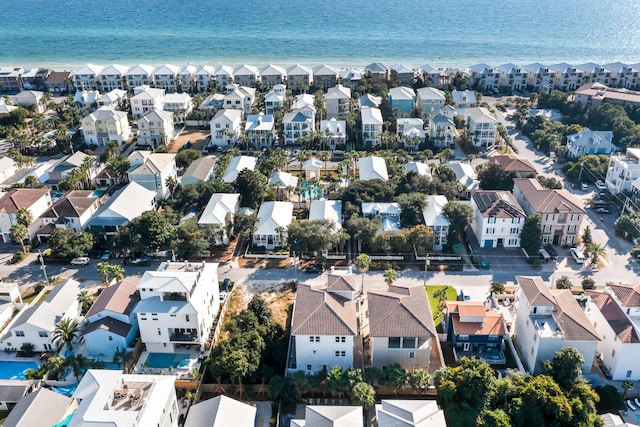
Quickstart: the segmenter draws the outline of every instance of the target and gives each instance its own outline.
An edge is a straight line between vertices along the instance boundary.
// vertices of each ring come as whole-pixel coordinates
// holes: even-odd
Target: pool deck
[[[184,353],[189,355],[189,357],[187,366],[181,367],[173,367],[172,373],[177,376],[178,379],[187,378],[191,377],[191,372],[200,368],[200,363],[197,358],[203,353],[196,351],[190,351],[185,349]],[[132,373],[151,374],[160,372],[164,375],[172,375],[168,368],[155,368],[145,367],[144,365],[151,352],[145,350],[141,354]]]

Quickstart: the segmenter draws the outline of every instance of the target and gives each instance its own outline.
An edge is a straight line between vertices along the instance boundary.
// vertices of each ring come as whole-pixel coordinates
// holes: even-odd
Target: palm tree
[[[383,275],[385,282],[388,286],[392,285],[397,279],[397,275],[395,270],[393,269],[386,269]]]
[[[132,357],[132,351],[127,351],[126,347],[121,349],[117,348],[115,353],[114,354],[113,359],[113,363],[122,364],[123,368],[124,368],[126,364]]]
[[[285,227],[281,226],[279,226],[274,229],[274,230],[277,234],[278,233],[280,240],[280,246],[284,246],[284,234],[286,230]]]
[[[361,274],[362,278],[361,292],[363,293],[364,291],[364,277],[365,273],[369,270],[370,266],[370,257],[366,254],[361,254],[356,257],[355,263],[356,267]]]
[[[622,399],[625,399],[627,392],[633,389],[634,387],[634,385],[632,381],[625,380],[622,384],[623,392]]]
[[[82,309],[82,314],[85,315],[93,303],[93,298],[89,293],[87,290],[81,290],[78,294],[76,299],[79,304],[81,305]]]
[[[27,208],[21,208],[16,211],[16,219],[17,223],[22,225],[28,228],[31,224],[33,221],[33,215],[29,209]]]
[[[171,200],[173,203],[173,196],[174,192],[178,185],[178,183],[175,177],[171,176],[170,176],[166,178],[165,183],[170,192]]]
[[[598,263],[600,257],[605,255],[606,253],[605,249],[599,244],[595,243],[593,243],[587,247],[587,250],[591,257],[591,263],[590,263],[592,267],[597,267]]]
[[[117,265],[114,265],[110,266],[110,272],[113,276],[116,281],[122,280],[124,277],[125,269],[120,265],[115,264]]]
[[[15,223],[10,229],[9,237],[13,242],[20,243],[22,247],[22,252],[26,254],[26,250],[24,240],[28,235],[28,228],[23,225],[19,223]]]
[[[81,164],[80,169],[83,175],[82,180],[84,183],[84,187],[88,189],[91,187],[91,171],[95,165],[95,160],[92,156],[88,156],[83,159]]]
[[[318,159],[324,162],[325,175],[325,178],[327,178],[327,162],[331,157],[331,153],[327,151],[322,151],[318,153]]]
[[[66,358],[64,362],[64,366],[71,368],[77,380],[79,381],[84,373],[89,368],[93,365],[92,361],[81,354],[77,354]]]
[[[60,341],[63,345],[66,344],[68,350],[71,351],[72,349],[72,342],[77,336],[79,325],[77,321],[73,319],[66,318],[55,324],[53,334],[52,332],[53,341]]]
[[[25,179],[25,184],[26,186],[31,188],[35,187],[38,183],[38,180],[36,176],[34,175],[28,175]]]
[[[106,284],[108,281],[109,274],[111,273],[111,266],[108,262],[104,261],[97,263],[96,268],[97,268],[97,272],[103,277],[103,282]]]
[[[54,375],[56,380],[58,380],[64,372],[65,368],[65,357],[60,355],[54,355],[48,359],[45,365],[45,368],[48,374]]]
[[[438,301],[439,313],[435,314],[438,316],[441,314],[446,305],[447,293],[447,288],[443,288],[435,291],[433,295]]]

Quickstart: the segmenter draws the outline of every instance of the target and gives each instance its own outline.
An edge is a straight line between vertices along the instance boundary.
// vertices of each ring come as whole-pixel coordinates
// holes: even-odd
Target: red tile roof
[[[8,214],[15,213],[21,208],[29,208],[47,193],[50,193],[48,188],[33,189],[15,188],[8,191],[0,200],[0,211]]]
[[[611,290],[620,300],[625,307],[640,307],[640,284],[635,285],[625,284],[612,284],[608,285]]]
[[[331,293],[324,288],[316,288],[306,284],[299,284],[297,290],[292,319],[291,331],[292,335],[357,335],[357,319],[355,302]]]
[[[421,286],[410,287],[398,285],[389,286],[389,291],[371,291],[367,293],[368,299],[370,326],[370,336],[375,337],[398,337],[407,336],[423,338],[430,338],[437,336],[425,288]]]
[[[593,302],[598,308],[616,334],[619,340],[624,343],[640,343],[640,338],[637,333],[633,324],[625,314],[620,307],[608,293],[595,291],[586,291],[587,295],[591,298]]]

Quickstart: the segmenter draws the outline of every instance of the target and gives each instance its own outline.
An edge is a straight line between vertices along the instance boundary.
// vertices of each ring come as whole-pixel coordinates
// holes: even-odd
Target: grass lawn
[[[439,304],[437,298],[433,297],[435,292],[441,289],[446,289],[447,296],[446,301],[455,301],[457,298],[457,293],[454,287],[446,285],[429,285],[425,287],[428,296],[429,302],[435,325],[438,331],[442,330],[440,326],[442,322],[443,317],[439,308]]]

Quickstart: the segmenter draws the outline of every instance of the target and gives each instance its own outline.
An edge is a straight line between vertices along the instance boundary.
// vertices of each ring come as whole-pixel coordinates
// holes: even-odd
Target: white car
[[[587,191],[589,188],[587,183],[583,182],[581,184],[581,188],[583,191]]]
[[[584,264],[586,260],[584,253],[580,250],[576,248],[572,248],[571,247],[570,252],[575,261],[579,264]]]
[[[597,188],[601,191],[603,191],[607,189],[607,187],[603,181],[599,180],[595,182],[595,184]]]
[[[88,265],[90,262],[90,258],[88,257],[79,257],[72,259],[70,263],[72,265]]]

